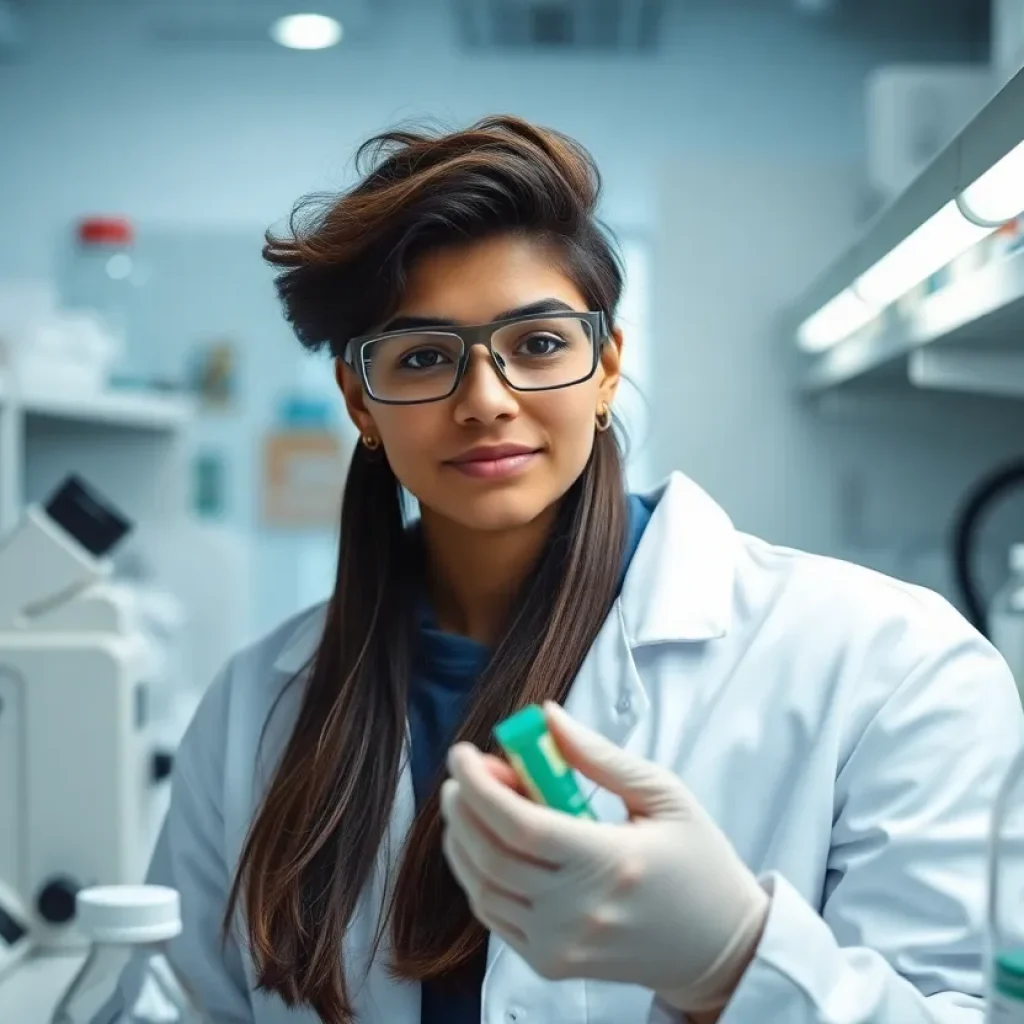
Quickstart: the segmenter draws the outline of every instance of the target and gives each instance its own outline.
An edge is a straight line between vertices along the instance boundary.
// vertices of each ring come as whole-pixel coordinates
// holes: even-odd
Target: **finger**
[[[558,748],[569,765],[600,786],[617,795],[623,800],[631,814],[649,814],[660,804],[666,785],[666,773],[657,765],[629,753],[599,734],[578,723],[562,708],[554,702],[546,702],[544,706],[545,717]]]
[[[509,855],[516,855],[516,851],[504,845],[499,836],[486,826],[487,825],[471,812],[467,805],[460,801],[461,785],[456,779],[448,778],[442,785],[440,796],[440,814],[446,825],[450,827],[462,817],[470,815],[473,826],[481,832],[489,842],[499,849],[504,849]]]
[[[456,851],[458,855],[451,864],[453,873],[469,896],[478,902],[488,891],[500,893],[502,897],[525,907],[529,908],[529,901],[522,895],[509,890],[508,887],[490,877],[479,869],[473,855],[469,851],[456,828],[449,827],[444,830],[442,844],[446,854],[451,850]]]
[[[474,833],[476,837],[475,849],[491,849],[496,860],[500,856],[503,862],[518,860],[549,872],[555,868],[549,863],[532,857],[507,846],[472,810],[464,801],[460,800],[461,784],[452,778],[443,783],[441,791],[441,814],[447,826],[459,832]],[[500,876],[496,867],[491,873],[494,880],[500,881]],[[487,856],[483,854],[477,858],[478,865],[487,860]]]
[[[448,750],[447,766],[450,773],[453,763],[458,763],[457,759],[462,755],[455,751],[471,751],[475,753],[486,771],[499,781],[513,789],[525,793],[525,789],[519,776],[509,763],[503,759],[492,754],[482,752],[474,745],[465,741],[457,744]]]
[[[580,841],[592,834],[585,827],[596,824],[572,817],[536,803],[500,784],[482,767],[480,752],[470,745],[458,744],[449,753],[449,768],[453,778],[459,782],[459,796],[490,831],[494,833],[502,844],[514,852],[556,867],[567,861]]]
[[[491,886],[504,891],[529,906],[545,897],[557,883],[558,869],[523,857],[498,843],[487,828],[464,802],[459,801],[448,823],[448,829],[479,875]]]
[[[446,830],[442,844],[444,854],[454,876],[465,893],[474,916],[491,931],[516,944],[526,944],[525,918],[529,911],[521,903],[488,886],[486,882],[476,874],[470,860],[451,835],[450,831]]]
[[[527,796],[525,788],[520,777],[508,762],[490,754],[482,754],[481,756],[486,770],[492,774],[500,782],[519,793]]]

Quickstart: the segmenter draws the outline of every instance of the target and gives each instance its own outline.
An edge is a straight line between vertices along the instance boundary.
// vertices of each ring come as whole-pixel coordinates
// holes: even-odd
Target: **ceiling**
[[[922,20],[927,19],[931,33],[945,32],[965,58],[984,59],[990,38],[987,0],[449,0],[462,42],[472,48],[647,50],[656,49],[669,17],[685,29],[686,13],[777,10],[782,16],[800,19],[817,30],[909,40],[919,34]]]
[[[937,30],[948,35],[952,48],[966,59],[984,59],[989,45],[989,0],[300,0],[0,0],[0,7],[23,12],[29,20],[36,9],[73,8],[80,14],[89,7],[121,8],[144,20],[149,34],[160,41],[184,45],[266,41],[266,26],[275,16],[304,9],[339,17],[354,44],[367,28],[386,29],[387,21],[409,3],[421,9],[437,6],[439,18],[454,13],[455,29],[462,44],[471,48],[640,51],[657,49],[669,19],[684,32],[687,12],[718,12],[775,9],[783,16],[800,19],[817,30],[913,41],[925,18],[933,36]]]

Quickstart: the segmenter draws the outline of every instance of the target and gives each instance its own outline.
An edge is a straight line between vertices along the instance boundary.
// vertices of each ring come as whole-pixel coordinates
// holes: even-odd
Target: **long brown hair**
[[[406,699],[414,633],[413,608],[421,578],[415,532],[404,519],[401,486],[385,458],[359,445],[344,490],[336,583],[319,649],[298,682],[304,689],[296,723],[244,844],[224,918],[225,935],[240,904],[259,987],[277,993],[289,1006],[308,1005],[330,1024],[353,1024],[354,1013],[342,961],[342,940],[386,832],[403,755]],[[295,207],[287,236],[268,235],[263,255],[280,270],[276,283],[287,316],[303,345],[340,355],[348,339],[382,324],[397,306],[408,266],[424,252],[444,245],[500,233],[523,233],[547,242],[588,302],[612,323],[623,283],[619,260],[595,217],[600,181],[590,155],[572,140],[513,117],[482,120],[464,132],[394,130],[371,140],[359,150],[360,183],[340,197],[314,196]],[[457,738],[493,751],[492,727],[526,703],[564,699],[615,598],[625,533],[625,503],[621,461],[613,431],[597,433],[588,466],[560,503],[555,525],[468,704]],[[419,808],[404,850],[391,904],[380,925],[391,928],[393,974],[404,979],[451,978],[479,955],[488,938],[445,865],[440,843],[439,776],[430,799]]]

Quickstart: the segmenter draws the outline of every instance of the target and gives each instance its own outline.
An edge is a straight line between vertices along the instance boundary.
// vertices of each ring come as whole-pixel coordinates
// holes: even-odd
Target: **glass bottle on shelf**
[[[115,343],[119,354],[113,373],[115,384],[131,387],[144,387],[152,384],[155,377],[135,328],[136,312],[139,300],[139,285],[144,277],[134,249],[135,237],[134,228],[128,220],[118,217],[87,217],[76,225],[75,243],[63,288],[63,304],[71,309],[92,311]]]

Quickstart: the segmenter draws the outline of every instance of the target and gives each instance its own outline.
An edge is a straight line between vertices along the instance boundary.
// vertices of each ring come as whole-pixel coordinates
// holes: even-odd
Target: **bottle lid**
[[[180,898],[176,889],[155,885],[116,885],[85,888],[79,891],[76,902],[78,920],[82,928],[95,941],[115,943],[147,943],[167,940],[181,933]]]
[[[125,218],[93,216],[85,218],[78,223],[77,232],[79,241],[84,244],[128,246],[133,242],[133,230],[130,222]]]
[[[1010,546],[1009,561],[1011,572],[1024,574],[1024,543],[1017,543]]]

